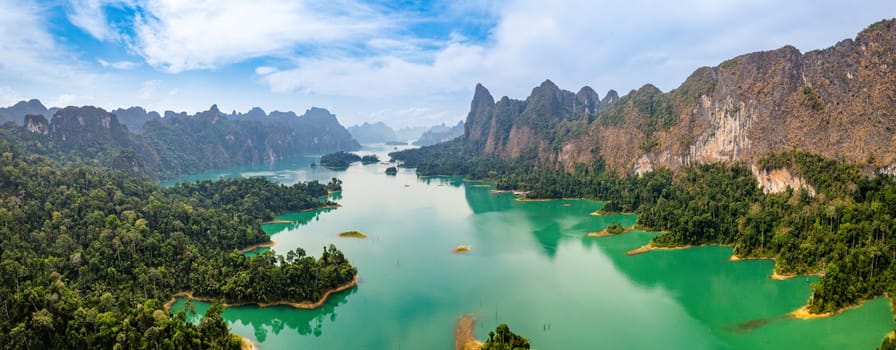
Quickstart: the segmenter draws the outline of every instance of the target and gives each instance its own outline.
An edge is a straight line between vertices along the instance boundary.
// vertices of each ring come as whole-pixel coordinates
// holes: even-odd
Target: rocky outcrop
[[[27,115],[24,120],[25,126],[25,130],[31,133],[36,133],[44,135],[49,135],[49,123],[46,118],[42,115]]]
[[[792,175],[790,171],[786,168],[767,170],[760,170],[755,164],[751,166],[751,171],[754,177],[757,181],[758,186],[762,189],[764,193],[778,193],[786,191],[788,189],[792,189],[796,191],[807,191],[808,195],[814,197],[816,193],[815,189],[802,178]]]
[[[147,121],[161,118],[160,114],[153,111],[147,112],[144,108],[137,106],[124,109],[116,109],[111,111],[112,114],[116,115],[120,123],[124,125],[132,132],[137,133],[141,133],[144,125]]]
[[[528,162],[535,166],[571,169],[577,164],[589,165],[600,158],[611,172],[640,174],[658,168],[678,169],[691,164],[722,162],[749,166],[770,153],[797,150],[866,165],[868,169],[885,169],[896,161],[896,20],[887,20],[872,25],[853,39],[844,40],[829,48],[803,53],[791,46],[739,56],[713,67],[701,67],[676,89],[665,93],[649,84],[622,97],[612,90],[602,99],[588,86],[575,93],[560,89],[549,80],[536,87],[524,102],[504,97],[496,103],[486,88],[477,84],[464,135],[466,151]],[[774,173],[765,178],[768,190],[777,190],[783,185],[802,189],[801,180]]]

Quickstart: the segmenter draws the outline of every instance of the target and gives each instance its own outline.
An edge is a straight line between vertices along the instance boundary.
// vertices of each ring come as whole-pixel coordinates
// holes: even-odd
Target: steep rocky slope
[[[853,39],[844,40],[829,48],[803,53],[791,46],[739,56],[715,66],[697,69],[680,87],[665,93],[649,84],[620,98],[611,90],[603,100],[588,86],[576,93],[562,90],[548,80],[534,89],[524,102],[503,97],[497,103],[485,87],[477,85],[466,124],[464,150],[477,154],[531,162],[534,166],[570,169],[577,164],[590,164],[600,158],[608,170],[618,173],[640,173],[661,167],[673,169],[696,163],[725,162],[750,165],[769,153],[796,149],[834,159],[841,159],[875,168],[893,168],[896,161],[896,20],[887,20],[873,24]]]

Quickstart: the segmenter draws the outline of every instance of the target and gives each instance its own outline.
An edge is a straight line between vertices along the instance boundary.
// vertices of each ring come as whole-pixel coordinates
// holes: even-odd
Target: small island
[[[330,168],[337,168],[335,169],[347,168],[350,164],[361,161],[362,157],[358,156],[357,154],[340,151],[338,152],[327,154],[321,157],[320,165]]]
[[[587,236],[592,237],[601,237],[615,235],[620,234],[631,231],[633,227],[626,228],[621,225],[617,223],[613,223],[601,231],[588,233]]]
[[[361,163],[365,165],[370,164],[377,163],[379,162],[379,158],[375,155],[371,154],[372,155],[365,155],[361,157]]]
[[[363,239],[368,237],[367,235],[361,232],[357,231],[348,231],[340,233],[339,232],[339,237],[348,238],[356,238]]]
[[[397,174],[397,168],[393,166],[390,167],[389,167],[385,170],[385,174],[389,175],[393,175],[393,176]]]
[[[453,252],[456,254],[461,254],[468,253],[470,250],[470,246],[466,245],[459,245],[453,249]]]

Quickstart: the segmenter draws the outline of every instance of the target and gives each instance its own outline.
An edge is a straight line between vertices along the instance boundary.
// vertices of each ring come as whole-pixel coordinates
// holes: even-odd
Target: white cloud
[[[148,100],[153,99],[157,95],[159,91],[163,86],[163,82],[160,80],[148,80],[143,82],[141,86],[138,90],[136,95],[138,99],[143,100]]]
[[[267,75],[275,72],[278,70],[274,67],[266,66],[260,66],[255,69],[255,73],[258,75]]]
[[[665,90],[675,88],[695,69],[704,65],[715,65],[728,58],[752,51],[774,49],[786,44],[793,44],[804,50],[827,47],[844,38],[851,37],[864,26],[876,21],[880,13],[896,13],[896,3],[882,1],[869,5],[874,11],[847,3],[833,1],[821,4],[805,0],[781,4],[770,0],[721,2],[705,0],[661,3],[645,0],[630,0],[623,4],[600,1],[552,1],[519,0],[507,2],[498,8],[487,7],[485,11],[498,11],[498,21],[485,42],[471,42],[460,37],[437,45],[435,50],[403,43],[399,38],[377,38],[369,41],[368,46],[383,51],[371,56],[336,55],[296,58],[294,67],[280,70],[261,78],[275,92],[292,92],[359,97],[398,96],[428,96],[471,90],[475,82],[482,82],[496,94],[524,98],[532,88],[545,79],[551,79],[564,88],[573,90],[588,84],[604,94],[607,89],[616,89],[623,93],[650,82]]]
[[[73,105],[79,104],[83,104],[87,101],[92,100],[92,98],[88,96],[81,96],[73,94],[63,94],[49,101],[49,106],[57,107],[62,108]]]
[[[120,61],[114,61],[110,62],[100,58],[97,58],[97,62],[104,68],[112,68],[122,70],[127,70],[135,68],[139,65],[139,63],[131,61],[124,60]]]
[[[367,7],[349,0],[335,1],[289,1],[261,0],[249,2],[233,0],[173,1],[149,1],[142,5],[145,15],[136,18],[133,50],[145,58],[150,65],[173,73],[197,69],[208,69],[254,57],[290,54],[298,44],[330,44],[375,35],[389,24],[382,15]]]
[[[7,86],[0,86],[0,107],[6,106],[10,106],[25,99],[16,93],[13,89]]]
[[[107,18],[103,8],[106,4],[114,1],[102,0],[70,0],[67,10],[67,19],[74,25],[83,30],[98,40],[105,41],[115,40],[119,39],[119,35],[115,29],[108,24]]]

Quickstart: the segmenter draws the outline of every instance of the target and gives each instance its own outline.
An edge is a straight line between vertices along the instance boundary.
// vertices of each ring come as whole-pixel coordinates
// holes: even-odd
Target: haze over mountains
[[[698,68],[680,87],[665,93],[648,84],[621,97],[611,90],[603,99],[589,87],[583,87],[578,93],[562,90],[549,80],[536,87],[525,101],[502,98],[496,101],[484,86],[477,85],[466,122],[463,138],[444,147],[459,147],[458,152],[530,163],[535,166],[570,170],[578,164],[587,165],[599,160],[611,171],[621,174],[640,173],[661,167],[676,169],[692,164],[719,162],[750,164],[770,153],[795,149],[878,168],[896,169],[896,63],[896,26],[893,19],[872,24],[854,39],[846,39],[829,48],[802,53],[792,46],[739,56],[712,67]]]
[[[310,154],[358,150],[360,146],[334,116],[325,109],[311,108],[300,116],[292,112],[273,112],[267,114],[257,107],[246,113],[222,113],[214,104],[209,110],[191,115],[167,111],[163,119],[157,112],[146,112],[143,108],[137,107],[110,112],[91,106],[47,110],[37,99],[0,110],[6,122],[0,129],[0,138],[20,145],[31,153],[43,154],[64,163],[98,165],[138,175],[145,175],[158,179],[217,168],[275,160]],[[23,124],[11,122],[20,116]]]
[[[463,121],[461,121],[453,127],[448,127],[443,123],[430,127],[404,127],[396,131],[383,122],[367,123],[352,126],[347,129],[359,142],[364,144],[369,143],[404,142],[415,140],[414,145],[426,146],[450,140],[463,135]]]

